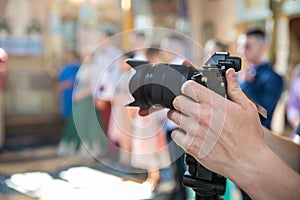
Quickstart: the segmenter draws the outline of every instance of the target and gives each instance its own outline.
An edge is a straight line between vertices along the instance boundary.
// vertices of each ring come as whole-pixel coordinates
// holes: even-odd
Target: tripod
[[[221,196],[225,193],[226,187],[226,178],[207,169],[199,163],[196,159],[191,156],[187,154],[185,156],[185,162],[188,167],[188,169],[184,175],[183,180],[183,186],[188,187],[190,187],[195,191],[196,195],[196,200],[218,200],[222,199]]]

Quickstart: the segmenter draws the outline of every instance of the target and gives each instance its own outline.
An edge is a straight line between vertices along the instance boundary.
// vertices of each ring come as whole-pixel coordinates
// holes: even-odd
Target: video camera
[[[129,90],[135,100],[128,106],[136,106],[142,108],[148,108],[152,106],[157,106],[174,109],[172,103],[175,97],[181,94],[181,87],[184,82],[188,80],[193,80],[202,85],[216,92],[226,98],[226,82],[225,73],[227,69],[232,68],[237,72],[241,69],[241,59],[238,57],[231,57],[228,52],[218,52],[210,57],[202,68],[198,70],[192,66],[179,65],[159,63],[160,64],[154,64],[144,61],[129,59],[126,62],[136,71],[129,83]],[[190,187],[196,192],[196,199],[219,199],[219,197],[225,193],[226,185],[226,180],[224,177],[209,170],[204,167],[191,156],[186,153],[185,162],[188,167],[188,169],[183,178],[183,186]]]

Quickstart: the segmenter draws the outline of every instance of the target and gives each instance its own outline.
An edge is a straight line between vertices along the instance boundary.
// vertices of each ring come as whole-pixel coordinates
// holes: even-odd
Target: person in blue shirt
[[[79,69],[80,65],[79,56],[73,51],[66,51],[64,55],[65,61],[65,63],[61,69],[59,73],[58,80],[58,90],[60,93],[60,114],[62,118],[66,119],[70,116],[72,108],[72,100],[73,86],[75,81],[76,75]]]
[[[238,74],[238,81],[242,90],[251,98],[267,110],[267,119],[261,121],[262,125],[271,130],[271,124],[273,113],[279,99],[284,88],[284,83],[282,77],[277,74],[273,69],[273,66],[267,58],[266,54],[267,46],[267,41],[265,32],[259,29],[249,29],[243,34],[239,37],[238,42],[238,51],[241,55],[246,64],[245,68]],[[252,199],[241,189],[243,200]]]
[[[279,99],[284,88],[284,82],[281,76],[279,75],[273,70],[273,66],[267,58],[266,54],[267,46],[266,36],[265,32],[259,29],[249,29],[243,34],[239,37],[238,44],[238,51],[241,55],[244,61],[246,61],[246,65],[245,69],[241,71],[238,75],[238,80],[241,87],[244,92],[255,101],[262,106],[267,110],[267,120],[261,122],[266,128],[271,129],[271,124],[273,113]]]

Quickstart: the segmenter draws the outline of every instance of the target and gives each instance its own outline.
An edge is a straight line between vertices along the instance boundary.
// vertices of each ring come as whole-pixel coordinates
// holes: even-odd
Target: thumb
[[[234,102],[241,105],[248,101],[247,100],[247,99],[245,94],[244,94],[237,81],[234,69],[232,68],[231,68],[226,71],[227,89],[227,94],[229,99]]]

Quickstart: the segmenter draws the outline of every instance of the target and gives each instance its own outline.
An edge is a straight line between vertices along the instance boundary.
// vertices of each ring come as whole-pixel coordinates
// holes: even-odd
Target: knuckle
[[[190,144],[189,146],[188,142],[185,141],[183,144],[183,149],[187,152],[189,153],[190,151]]]
[[[193,143],[189,144],[187,144],[186,151],[188,153],[192,155],[194,155],[198,152],[196,151],[199,151],[199,147]]]
[[[192,117],[197,119],[197,117],[198,119],[201,114],[201,111],[199,107],[197,106],[193,107],[193,109],[191,111],[191,113]]]
[[[251,101],[248,101],[247,105],[247,109],[251,111],[256,111],[257,109],[256,105],[254,105],[256,104]]]
[[[205,126],[209,126],[211,116],[210,118],[210,114],[209,114],[205,112],[204,112],[200,114],[199,113],[199,117],[198,120],[200,124]]]

